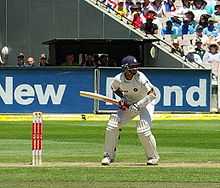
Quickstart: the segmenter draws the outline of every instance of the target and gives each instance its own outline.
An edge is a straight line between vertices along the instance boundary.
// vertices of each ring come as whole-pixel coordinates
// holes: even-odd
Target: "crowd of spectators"
[[[119,65],[111,58],[110,58],[108,54],[81,54],[80,57],[80,66],[91,66],[100,67],[98,66],[103,67],[116,67]]]
[[[147,34],[157,34],[169,43],[173,45],[172,51],[174,51],[185,57],[189,60],[199,63],[209,63],[214,62],[220,64],[220,53],[219,49],[220,41],[220,0],[102,0],[98,2],[104,3],[107,7],[111,7],[119,17],[126,17],[135,28],[143,30]]]
[[[17,67],[32,67],[43,66],[47,66],[49,65],[48,60],[46,54],[42,53],[40,56],[38,61],[36,62],[34,58],[35,57],[30,56],[29,55],[26,59],[24,53],[20,52],[17,56]]]
[[[98,0],[100,3],[105,4],[107,8],[114,9],[114,13],[121,18],[123,17],[130,21],[134,28],[139,29],[148,34],[154,34],[161,37],[172,45],[172,52],[178,53],[180,56],[184,56],[189,61],[204,65],[208,64],[218,66],[220,65],[220,51],[219,47],[220,43],[220,0]],[[118,64],[106,54],[85,54],[75,55],[73,52],[65,55],[63,62],[59,62],[59,65],[66,66],[110,66],[114,67]],[[45,54],[41,54],[37,63],[32,56],[25,59],[23,52],[17,56],[17,66],[22,67],[45,66],[49,65],[47,57]]]
[[[62,66],[73,66],[90,67],[114,67],[118,66],[116,62],[111,58],[110,58],[108,54],[97,54],[93,53],[89,54],[77,54],[79,55],[72,53],[67,53],[64,58],[65,59],[64,62],[58,63],[59,64]]]
[[[54,64],[52,65],[67,66],[72,66],[91,67],[115,67],[119,66],[113,58],[110,58],[108,54],[81,54],[77,55],[73,53],[66,53],[64,56],[64,60],[60,62],[55,62],[58,64]],[[47,66],[51,66],[51,64],[50,64],[46,54],[42,53],[37,61],[31,56],[25,57],[24,52],[23,54],[22,52],[17,55],[17,67],[32,67]]]

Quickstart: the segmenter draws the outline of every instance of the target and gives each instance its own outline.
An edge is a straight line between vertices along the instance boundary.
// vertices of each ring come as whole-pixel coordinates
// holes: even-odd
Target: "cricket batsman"
[[[123,124],[124,124],[138,115],[140,116],[140,120],[137,124],[136,128],[140,141],[144,148],[146,159],[147,165],[157,165],[159,160],[159,156],[157,151],[155,138],[151,131],[152,121],[152,117],[154,110],[154,100],[156,96],[153,86],[148,79],[142,72],[138,71],[139,64],[134,56],[127,56],[122,59],[121,63],[122,67],[122,72],[115,76],[112,83],[111,88],[115,94],[121,98],[120,103],[120,107],[116,114],[111,115],[107,124],[105,136],[104,153],[104,157],[101,162],[102,165],[110,165],[114,161],[117,144],[119,136],[119,131]]]

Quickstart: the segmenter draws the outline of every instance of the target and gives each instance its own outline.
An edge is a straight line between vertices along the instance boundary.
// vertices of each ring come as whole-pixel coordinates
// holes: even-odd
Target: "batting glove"
[[[129,106],[127,102],[127,99],[125,98],[123,98],[119,101],[120,109],[125,110],[126,110],[130,107]]]
[[[133,113],[139,113],[139,109],[140,110],[137,104],[133,104],[129,106],[128,110]]]

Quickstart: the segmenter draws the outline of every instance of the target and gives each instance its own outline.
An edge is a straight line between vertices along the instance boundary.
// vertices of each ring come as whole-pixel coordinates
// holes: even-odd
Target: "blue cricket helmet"
[[[129,56],[131,55],[124,57],[121,62],[122,69],[123,73],[125,70],[137,69],[137,68],[140,64],[134,56]]]

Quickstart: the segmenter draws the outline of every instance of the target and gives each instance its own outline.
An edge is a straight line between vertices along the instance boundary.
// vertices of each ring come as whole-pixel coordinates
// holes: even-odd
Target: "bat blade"
[[[98,100],[111,103],[114,104],[119,105],[119,101],[115,99],[111,98],[108,97],[103,95],[91,92],[85,91],[80,91],[80,96],[89,98]]]

